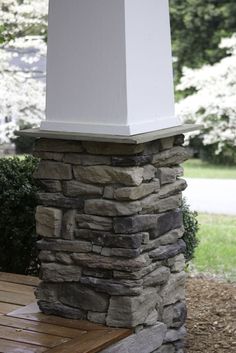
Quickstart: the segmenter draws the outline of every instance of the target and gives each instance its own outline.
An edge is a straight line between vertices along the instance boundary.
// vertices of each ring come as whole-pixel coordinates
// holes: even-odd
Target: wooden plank
[[[16,274],[12,274],[1,272],[0,273],[0,280],[3,281],[7,282],[14,283],[22,284],[30,286],[38,286],[40,282],[40,280],[36,277],[20,275]]]
[[[48,348],[36,346],[28,344],[17,342],[11,341],[4,339],[0,339],[0,352],[3,353],[39,353],[46,352],[44,351]]]
[[[50,348],[50,347],[54,347],[70,340],[69,338],[60,337],[51,335],[34,332],[26,330],[18,330],[14,328],[2,326],[0,324],[0,338],[3,339],[7,338],[12,341],[26,343],[40,346]]]
[[[22,308],[22,306],[13,304],[3,303],[0,302],[0,313],[3,314],[7,314],[15,310],[17,310],[21,308]]]
[[[56,347],[48,350],[44,353],[96,353],[108,347],[114,343],[130,335],[132,330],[122,329],[106,329],[102,331],[92,331],[82,336],[78,339],[74,339],[66,343]]]
[[[5,291],[17,293],[29,294],[34,295],[34,290],[35,292],[36,287],[27,286],[27,285],[18,284],[2,281],[0,281],[0,290]]]
[[[63,326],[54,325],[50,324],[33,321],[22,319],[6,316],[2,317],[0,317],[0,325],[2,326],[13,327],[19,329],[23,329],[36,332],[49,334],[62,337],[74,338],[78,337],[77,338],[81,335],[86,333],[86,331],[70,328]]]
[[[0,302],[8,303],[12,304],[21,305],[27,305],[31,303],[32,303],[35,299],[33,294],[28,294],[16,293],[4,291],[0,291]]]
[[[20,309],[10,312],[9,312],[8,316],[19,318],[23,318],[29,320],[45,323],[47,323],[60,326],[64,326],[84,331],[99,330],[104,330],[104,326],[103,325],[95,324],[83,320],[79,320],[67,319],[51,315],[52,316],[48,316],[40,312],[40,310],[36,302],[27,306],[19,308]]]

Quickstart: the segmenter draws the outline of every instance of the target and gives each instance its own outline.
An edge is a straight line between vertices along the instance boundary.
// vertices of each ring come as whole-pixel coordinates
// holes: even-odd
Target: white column
[[[46,121],[41,124],[41,130],[119,135],[132,135],[181,125],[179,118],[175,116],[174,102],[171,45],[169,15],[168,0],[50,0],[47,81],[47,98]]]

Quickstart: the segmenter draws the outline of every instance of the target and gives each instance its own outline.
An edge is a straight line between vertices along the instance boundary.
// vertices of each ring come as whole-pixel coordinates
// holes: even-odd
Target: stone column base
[[[183,169],[179,165],[189,157],[183,145],[183,135],[135,145],[121,143],[95,142],[42,139],[37,140],[34,154],[42,159],[34,176],[40,182],[41,190],[38,194],[38,205],[36,215],[37,233],[41,238],[38,243],[40,253],[42,282],[37,291],[38,304],[43,312],[75,319],[83,319],[113,327],[134,328],[134,335],[103,351],[103,353],[168,353],[181,352],[185,333],[184,324],[186,318],[184,256],[185,244],[182,238],[184,232],[181,212],[182,192],[186,187],[186,182],[182,179]]]

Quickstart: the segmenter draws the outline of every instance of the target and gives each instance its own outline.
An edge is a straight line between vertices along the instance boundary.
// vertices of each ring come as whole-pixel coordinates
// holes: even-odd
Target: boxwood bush
[[[183,222],[185,230],[183,238],[186,244],[185,258],[187,262],[191,261],[194,257],[195,252],[196,248],[198,245],[199,241],[197,237],[197,233],[199,229],[199,224],[197,218],[197,212],[194,212],[190,210],[190,206],[187,204],[186,199],[183,199],[182,207],[183,217]]]
[[[35,246],[36,240],[34,215],[36,204],[36,195],[37,187],[32,177],[34,171],[38,162],[37,159],[29,156],[23,159],[15,158],[0,158],[0,271],[10,272],[24,274],[37,274],[38,270],[36,247]]]
[[[38,159],[29,156],[22,159],[18,158],[0,158],[0,271],[24,274],[38,275],[39,266],[38,257],[36,246],[35,217],[34,219],[36,204],[36,194],[38,187],[33,179],[33,173],[38,163]],[[185,232],[183,238],[187,246],[185,256],[187,262],[193,258],[195,249],[198,243],[197,236],[198,227],[197,214],[191,210],[184,200],[182,207]]]

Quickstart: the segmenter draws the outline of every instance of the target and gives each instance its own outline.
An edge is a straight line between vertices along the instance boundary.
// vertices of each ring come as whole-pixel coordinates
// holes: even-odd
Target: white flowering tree
[[[181,100],[177,105],[177,112],[183,118],[185,122],[191,122],[205,125],[200,137],[205,146],[212,146],[216,155],[223,155],[227,151],[232,154],[236,144],[236,34],[230,38],[221,40],[221,48],[227,48],[228,56],[222,59],[220,62],[213,65],[206,65],[199,69],[191,69],[185,68],[183,72],[183,76],[176,90],[183,91],[191,89],[194,93]]]
[[[8,142],[13,135],[15,130],[23,126],[37,126],[44,117],[45,107],[45,65],[39,65],[41,59],[46,57],[46,44],[47,22],[48,0],[1,0],[0,5],[0,108],[0,143]]]

